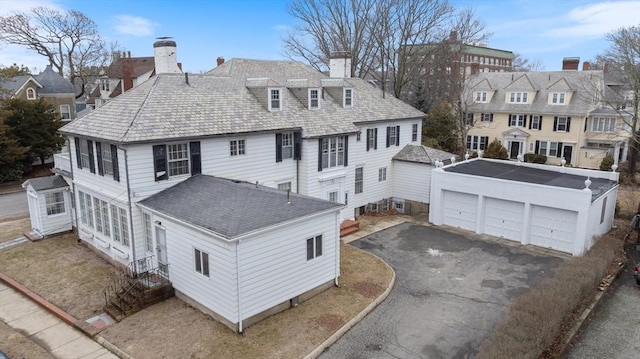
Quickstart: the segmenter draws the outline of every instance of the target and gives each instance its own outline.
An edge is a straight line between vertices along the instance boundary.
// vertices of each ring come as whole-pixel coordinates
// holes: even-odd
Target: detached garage
[[[431,222],[437,225],[446,225],[472,231],[479,234],[487,234],[519,242],[552,249],[578,256],[587,251],[593,243],[593,238],[609,231],[613,222],[618,185],[618,173],[486,159],[474,159],[434,169],[431,178],[431,204],[429,216]]]

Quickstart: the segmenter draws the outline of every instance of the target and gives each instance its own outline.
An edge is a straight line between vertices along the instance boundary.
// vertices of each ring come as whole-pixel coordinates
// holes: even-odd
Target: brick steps
[[[346,220],[341,223],[340,228],[340,237],[344,237],[345,236],[356,232],[359,231],[359,221],[347,220]]]

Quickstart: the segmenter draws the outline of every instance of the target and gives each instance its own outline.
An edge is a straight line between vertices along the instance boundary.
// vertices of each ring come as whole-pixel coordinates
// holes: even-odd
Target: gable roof
[[[75,89],[69,80],[61,76],[53,70],[51,65],[48,65],[43,72],[36,75],[24,75],[18,76],[5,80],[0,83],[0,87],[13,93],[14,94],[19,92],[29,81],[33,81],[39,89],[37,90],[38,94],[75,94]]]
[[[587,177],[525,166],[519,166],[515,163],[511,161],[489,161],[481,159],[474,159],[476,160],[467,161],[451,166],[442,168],[447,172],[464,174],[485,177],[550,186],[575,189],[584,189]],[[600,178],[590,178],[591,182],[590,188],[592,192],[592,201],[596,199],[613,187],[618,186],[616,181]]]
[[[454,157],[458,158],[460,157],[448,152],[426,146],[407,144],[404,148],[395,155],[392,159],[398,161],[413,162],[427,164],[435,164],[436,160],[445,162],[446,164],[451,163],[451,158]]]
[[[594,88],[602,88],[603,72],[599,70],[589,71],[554,71],[532,72],[525,73],[519,72],[510,73],[506,72],[489,72],[474,74],[468,79],[468,86],[473,89],[477,84],[481,84],[487,81],[494,86],[495,92],[489,103],[475,103],[472,91],[468,91],[466,100],[468,112],[499,113],[533,114],[566,115],[585,116],[596,107],[593,103]],[[568,103],[563,105],[553,105],[548,103],[549,93],[560,91],[555,87],[561,85],[575,93]],[[507,94],[512,91],[527,91],[536,92],[528,104],[515,104],[506,102]],[[531,89],[527,89],[530,85]]]
[[[112,79],[122,79],[128,62],[132,68],[131,69],[132,78],[136,78],[155,69],[155,60],[153,56],[148,57],[129,57],[119,58],[109,66],[106,72],[106,76]]]
[[[295,97],[289,89],[283,88],[283,105],[280,111],[270,112],[258,101],[255,87],[247,88],[247,79],[263,79],[250,85],[286,84],[288,79],[307,79],[314,84],[328,78],[323,74],[299,62],[238,59],[232,59],[206,74],[189,74],[187,82],[184,74],[160,74],[123,94],[87,115],[80,121],[74,121],[61,128],[62,133],[96,138],[118,143],[147,142],[170,139],[179,139],[298,128],[302,129],[302,136],[308,138],[357,132],[358,128],[353,123],[414,118],[422,118],[425,114],[392,96],[383,97],[382,91],[365,81],[353,78],[340,80],[340,84],[347,83],[349,87],[354,88],[352,108],[345,108],[326,91],[320,101],[320,110],[311,111]],[[265,87],[264,100],[268,96]]]
[[[31,75],[20,75],[0,81],[0,88],[8,92],[12,95],[14,95],[22,90],[23,86],[24,88],[28,82],[31,81],[39,88],[42,88],[42,85]]]
[[[65,188],[69,187],[69,186],[62,176],[58,175],[52,175],[54,176],[49,176],[30,179],[25,181],[22,186],[25,187],[30,185],[35,191],[39,191],[58,188]]]
[[[315,214],[328,211],[337,211],[343,208],[341,204],[302,195],[291,193],[287,203],[287,192],[280,190],[251,183],[226,179],[205,175],[197,175],[139,202],[141,206],[162,214],[210,231],[225,238],[229,239],[255,231]]]

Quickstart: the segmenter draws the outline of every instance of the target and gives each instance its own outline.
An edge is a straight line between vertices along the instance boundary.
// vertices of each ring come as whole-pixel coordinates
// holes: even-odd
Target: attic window
[[[110,91],[109,80],[108,78],[104,78],[100,80],[101,88],[102,91]]]
[[[486,103],[487,101],[487,92],[485,91],[477,91],[476,94],[475,102],[478,103]]]
[[[269,111],[280,111],[281,109],[281,90],[279,89],[270,89],[269,92]]]
[[[556,93],[558,92],[550,94],[552,95],[551,103],[554,104],[565,104],[565,93]]]
[[[345,108],[349,108],[352,107],[352,98],[353,90],[348,88],[345,88],[344,91],[344,106]]]
[[[526,92],[511,92],[510,95],[510,103],[527,103],[528,93]]]
[[[35,100],[36,98],[36,93],[34,89],[32,88],[28,88],[26,92],[27,99],[30,100]]]
[[[319,90],[317,89],[309,89],[309,109],[319,109]]]

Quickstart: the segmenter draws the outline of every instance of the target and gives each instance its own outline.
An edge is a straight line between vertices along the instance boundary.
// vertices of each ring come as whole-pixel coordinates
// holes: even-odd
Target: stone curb
[[[325,351],[329,347],[333,344],[356,324],[372,311],[387,298],[395,284],[396,274],[392,267],[380,258],[368,252],[366,253],[375,257],[391,270],[392,274],[392,277],[385,291],[364,309],[348,322],[322,343],[310,353],[303,358],[305,359],[315,359]]]
[[[569,345],[577,335],[579,331],[583,326],[587,319],[591,314],[596,306],[600,303],[605,293],[610,290],[611,284],[610,282],[604,289],[596,294],[591,302],[585,309],[579,317],[565,337],[562,344],[562,348],[559,355],[563,356],[569,348]],[[619,266],[615,274],[614,278],[617,279],[627,263],[627,259],[625,258],[621,266]]]
[[[95,339],[96,342],[101,345],[107,349],[115,355],[122,359],[136,359],[130,355],[119,348],[105,339],[101,336],[98,335]]]
[[[67,324],[77,329],[87,336],[92,339],[99,333],[99,330],[88,323],[81,321],[64,311],[29,289],[1,272],[0,273],[0,280],[32,301],[41,306]],[[105,348],[121,358],[126,359],[135,359],[121,350],[110,343],[106,346],[96,339],[95,341],[104,346]],[[104,342],[107,342],[103,339]]]

